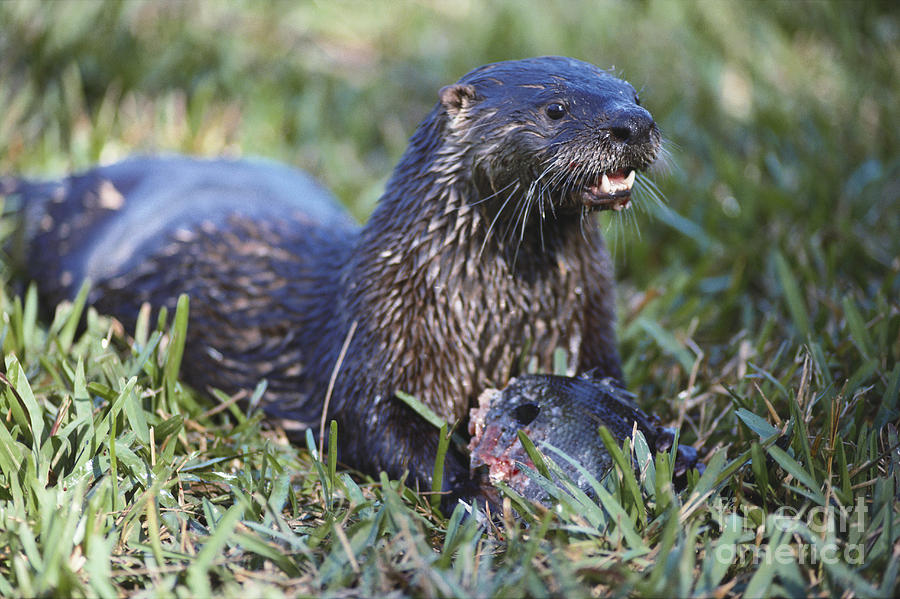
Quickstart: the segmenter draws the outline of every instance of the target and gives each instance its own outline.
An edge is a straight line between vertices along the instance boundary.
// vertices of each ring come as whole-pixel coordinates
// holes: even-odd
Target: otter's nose
[[[651,132],[655,129],[655,123],[649,112],[640,106],[631,106],[616,113],[608,120],[603,128],[609,131],[615,141],[625,144],[642,144],[650,141]]]

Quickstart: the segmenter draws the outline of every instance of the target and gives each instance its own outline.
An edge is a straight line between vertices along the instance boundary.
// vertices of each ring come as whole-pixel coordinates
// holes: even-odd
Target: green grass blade
[[[536,471],[544,478],[550,480],[551,476],[550,471],[543,457],[522,429],[517,430],[517,438],[522,445],[524,450],[533,463]]]
[[[338,425],[336,420],[331,420],[329,428],[328,447],[328,478],[330,488],[335,488],[337,480],[336,476],[337,464],[337,445]]]
[[[604,445],[612,458],[614,463],[622,473],[623,481],[633,503],[638,511],[638,516],[644,525],[647,521],[647,515],[646,510],[637,480],[634,474],[634,469],[630,457],[627,458],[608,429],[604,426],[599,426],[599,434]]]
[[[900,391],[900,362],[898,362],[890,373],[888,382],[877,412],[874,422],[874,428],[879,429],[889,422],[900,420]]]
[[[174,322],[171,330],[166,359],[163,372],[166,389],[166,396],[169,403],[168,408],[171,413],[177,413],[175,397],[175,389],[183,355],[187,335],[189,308],[189,297],[183,293],[178,299]]]
[[[126,385],[130,392],[122,399],[122,406],[128,420],[131,430],[135,432],[139,440],[146,446],[150,445],[149,429],[146,418],[145,412],[142,405],[142,400],[139,394],[135,392],[135,386],[137,382],[137,377],[131,377]]]
[[[793,321],[803,339],[810,337],[810,321],[806,307],[802,297],[799,284],[790,267],[780,252],[775,252],[774,257],[775,261],[776,273],[785,296],[785,299]]]
[[[242,506],[236,504],[230,507],[215,524],[214,531],[202,547],[187,570],[187,580],[192,591],[198,596],[212,597],[212,588],[210,584],[210,572],[215,561],[227,544],[233,541],[232,536],[243,511]]]
[[[813,476],[808,472],[795,460],[783,450],[776,446],[768,447],[768,452],[778,464],[796,479],[805,486],[819,505],[825,505],[825,498],[820,489]]]
[[[847,326],[850,332],[850,338],[860,351],[864,357],[869,358],[874,357],[874,345],[871,337],[863,319],[853,299],[849,296],[845,295],[842,300],[842,304]]]
[[[27,412],[28,424],[33,440],[33,450],[36,456],[42,442],[44,430],[43,411],[37,402],[21,365],[14,355],[7,355],[6,360],[6,370],[9,381],[18,396],[22,401]],[[15,400],[9,403],[14,410],[16,409]]]
[[[448,431],[448,427],[445,422],[440,428],[439,437],[439,442],[436,455],[432,479],[430,503],[431,507],[436,510],[440,508],[441,496],[440,494],[443,488],[444,462],[452,435],[452,431]]]
[[[419,415],[436,428],[439,429],[446,424],[445,420],[438,415],[429,407],[423,403],[417,398],[409,394],[402,391],[396,391],[394,395],[402,401]]]
[[[685,372],[690,372],[693,366],[694,358],[688,350],[683,347],[683,346],[672,333],[666,330],[657,322],[644,317],[639,317],[636,323],[648,334],[653,338],[666,353],[676,358]]]
[[[67,316],[58,337],[59,344],[64,353],[70,351],[77,328],[81,320],[88,294],[90,290],[91,284],[89,280],[85,280],[82,284],[77,295],[70,308]]]
[[[749,411],[743,408],[735,409],[735,415],[739,418],[754,432],[764,439],[781,432],[764,419]]]

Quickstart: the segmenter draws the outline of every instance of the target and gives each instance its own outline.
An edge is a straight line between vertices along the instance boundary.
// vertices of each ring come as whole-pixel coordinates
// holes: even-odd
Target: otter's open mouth
[[[607,173],[603,173],[593,184],[585,187],[583,197],[584,204],[592,210],[621,210],[629,206],[631,195],[631,191],[636,175],[636,171],[623,169]]]

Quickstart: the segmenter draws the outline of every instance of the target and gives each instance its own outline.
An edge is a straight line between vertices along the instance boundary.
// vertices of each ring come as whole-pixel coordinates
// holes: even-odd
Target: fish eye
[[[565,107],[561,103],[555,102],[546,106],[546,114],[552,119],[557,120],[561,118],[565,115],[566,111]]]
[[[524,403],[513,409],[513,416],[520,426],[526,426],[535,420],[540,412],[540,408],[538,405],[531,403]]]

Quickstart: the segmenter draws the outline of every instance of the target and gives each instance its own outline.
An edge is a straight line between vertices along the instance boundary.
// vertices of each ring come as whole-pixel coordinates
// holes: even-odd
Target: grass
[[[568,54],[611,68],[634,83],[668,139],[669,168],[652,176],[668,202],[629,222],[612,221],[607,229],[620,281],[620,339],[629,384],[644,408],[680,429],[681,440],[699,446],[708,470],[679,493],[672,488],[668,455],[649,457],[639,438],[617,460],[633,452],[642,470],[618,469],[597,485],[597,500],[558,490],[558,507],[547,511],[505,494],[522,516],[482,530],[472,519],[437,514],[427,493],[417,494],[396,481],[366,479],[340,469],[314,447],[293,447],[232,398],[197,394],[178,383],[185,314],[144,313],[136,331],[125,331],[80,302],[42,309],[37,290],[22,284],[4,261],[0,332],[4,362],[0,401],[0,596],[303,596],[592,596],[603,593],[643,596],[895,596],[900,590],[900,454],[898,450],[900,323],[900,147],[898,89],[900,20],[891,5],[874,3],[565,3],[471,2],[456,3],[348,4],[6,2],[0,7],[0,172],[50,176],[143,151],[263,155],[297,164],[326,182],[361,220],[368,214],[413,128],[435,100],[437,89],[480,63],[529,55]]]

